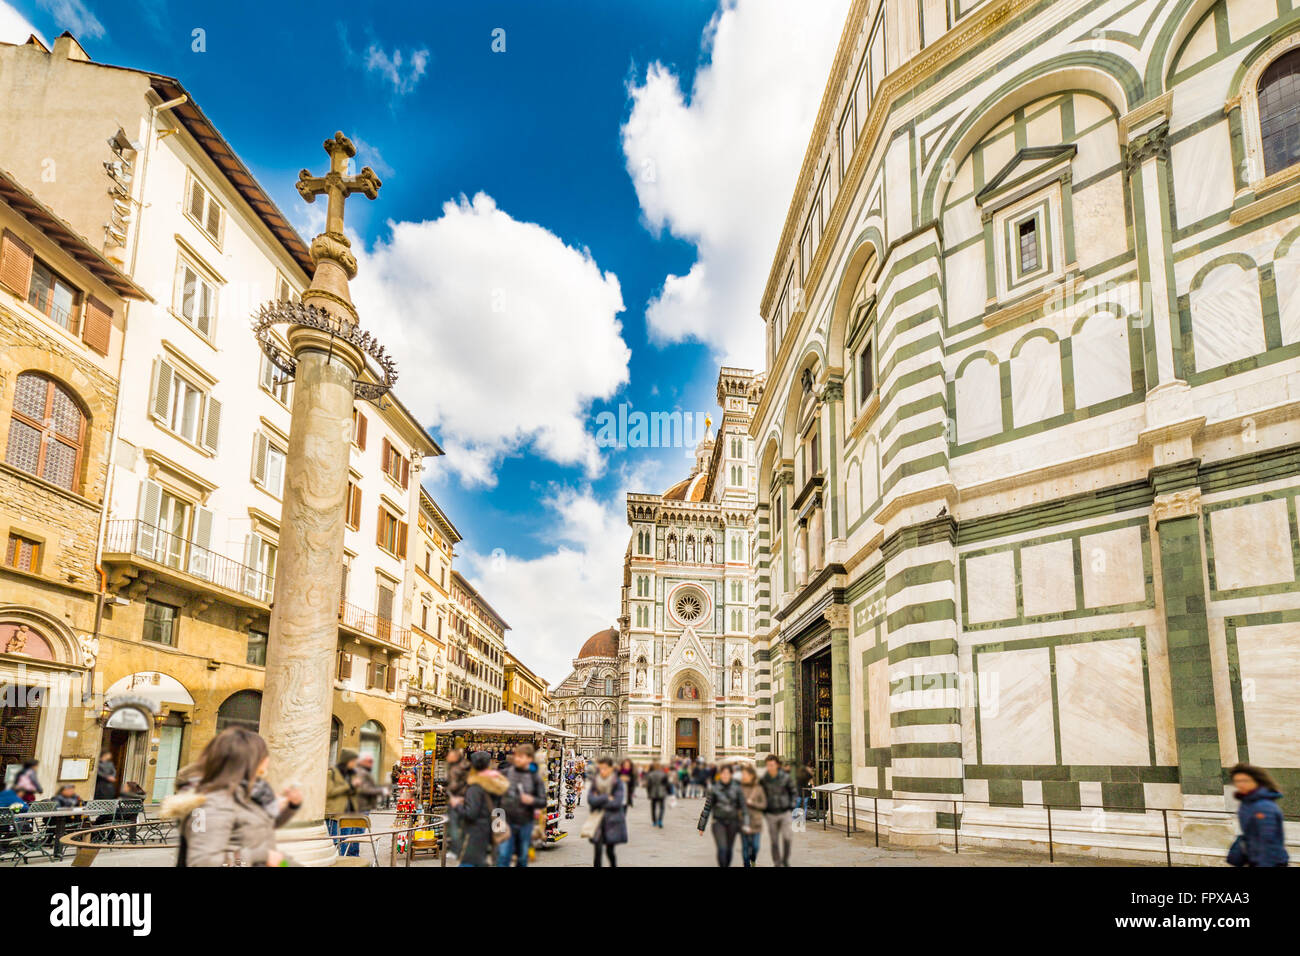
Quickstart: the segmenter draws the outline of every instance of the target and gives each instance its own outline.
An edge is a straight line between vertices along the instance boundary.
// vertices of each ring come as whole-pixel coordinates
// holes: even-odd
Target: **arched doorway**
[[[185,758],[186,732],[186,715],[192,712],[194,700],[183,684],[172,676],[160,671],[143,671],[130,674],[115,681],[105,694],[109,704],[139,703],[141,712],[148,710],[147,722],[153,722],[152,731],[131,730],[127,732],[141,735],[143,739],[138,746],[141,752],[150,752],[143,766],[129,767],[133,761],[125,756],[127,748],[119,747],[119,736],[112,732],[119,729],[110,718],[105,734],[103,747],[126,759],[126,763],[115,762],[121,783],[136,782],[146,789],[152,801],[157,802],[174,792],[176,775]],[[134,721],[129,714],[120,719]]]
[[[361,726],[358,750],[359,756],[370,755],[374,761],[374,771],[377,777],[381,775],[381,771],[385,767],[383,760],[384,738],[384,729],[381,724],[373,720],[368,720]]]
[[[664,758],[676,756],[709,759],[713,759],[713,749],[706,737],[707,730],[705,705],[711,696],[708,686],[701,675],[691,669],[673,676],[670,682],[669,709],[669,731],[664,742]]]
[[[65,624],[42,611],[19,605],[0,603],[0,780],[11,782],[24,761],[36,759],[42,762],[42,779],[56,774],[66,745],[64,722],[69,709],[80,703],[84,665],[82,654],[75,637]]]
[[[232,726],[240,726],[258,733],[260,727],[260,711],[262,700],[261,692],[254,690],[241,690],[231,695],[220,706],[217,713],[216,728],[218,733]]]

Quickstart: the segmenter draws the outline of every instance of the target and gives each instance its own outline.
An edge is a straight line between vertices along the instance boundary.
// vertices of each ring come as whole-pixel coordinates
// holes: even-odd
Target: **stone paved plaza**
[[[842,830],[822,829],[821,823],[810,823],[804,833],[797,833],[791,860],[793,866],[843,867],[862,866],[964,866],[1050,866],[1046,854],[994,851],[971,848],[954,854],[951,846],[925,850],[877,848],[869,830],[848,838]],[[635,803],[628,813],[629,842],[616,850],[620,866],[661,867],[715,867],[715,845],[710,830],[701,837],[695,829],[703,800],[691,797],[666,808],[662,831],[650,826],[648,801]],[[589,812],[585,803],[579,807],[575,819],[564,824],[569,834],[553,847],[539,853],[533,865],[571,867],[591,866],[592,844],[578,836]],[[765,834],[760,849],[759,867],[771,867],[770,847]],[[1059,861],[1055,865],[1114,865],[1092,860]],[[739,840],[732,866],[741,867]]]

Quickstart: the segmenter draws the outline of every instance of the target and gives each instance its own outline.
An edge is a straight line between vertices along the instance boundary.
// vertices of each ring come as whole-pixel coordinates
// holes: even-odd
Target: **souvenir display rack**
[[[442,857],[443,828],[433,825],[436,818],[446,814],[446,798],[435,786],[433,773],[434,755],[431,750],[404,755],[399,762],[399,777],[397,787],[395,829],[414,825],[412,832],[394,835],[394,856],[402,856],[407,863],[419,856]]]
[[[563,765],[563,806],[564,820],[574,820],[576,808],[580,802],[585,782],[585,761],[573,751],[569,749],[565,754]]]
[[[560,827],[562,809],[568,796],[561,755],[561,745],[544,734],[513,731],[464,731],[453,733],[437,733],[436,749],[428,753],[438,779],[446,779],[446,754],[454,748],[464,751],[484,750],[491,754],[494,768],[504,766],[515,744],[528,743],[534,745],[536,766],[544,773],[547,783],[547,800],[544,826],[534,830],[534,846],[541,847],[552,845],[565,837],[568,833]]]

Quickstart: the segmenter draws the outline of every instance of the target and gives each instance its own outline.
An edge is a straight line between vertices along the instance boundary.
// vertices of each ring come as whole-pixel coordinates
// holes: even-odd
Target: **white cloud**
[[[103,37],[106,31],[102,24],[82,0],[38,0],[38,6],[52,15],[57,26],[70,32],[82,42]]]
[[[629,350],[622,337],[618,314],[624,309],[618,276],[600,270],[588,251],[575,249],[539,225],[518,221],[499,209],[489,195],[445,203],[441,217],[430,221],[389,223],[390,236],[359,256],[359,277],[351,284],[363,326],[376,332],[399,363],[398,394],[423,422],[436,428],[447,452],[446,464],[468,485],[495,483],[494,468],[501,457],[526,450],[560,464],[582,466],[589,478],[600,474],[604,461],[586,424],[592,401],[609,398],[628,378]]]
[[[624,474],[617,491],[607,497],[596,497],[590,489],[556,488],[542,503],[554,517],[550,531],[555,547],[551,552],[529,560],[488,548],[480,552],[462,545],[457,558],[458,567],[513,628],[507,635],[507,647],[526,665],[555,686],[569,674],[572,660],[585,640],[599,630],[617,626],[624,554],[631,534],[626,522],[625,497],[628,491],[659,491],[671,480],[662,464],[647,463],[643,468]]]
[[[670,342],[696,339],[711,345],[725,363],[761,368],[764,342],[757,310],[848,7],[847,0],[790,3],[786,0],[724,0],[701,39],[710,61],[699,68],[688,100],[677,75],[657,61],[646,70],[643,82],[630,85],[631,113],[621,132],[625,159],[648,225],[694,243],[698,258],[685,276],[669,275],[647,311],[647,324],[656,340]]]
[[[367,70],[380,76],[392,87],[394,93],[399,96],[404,96],[413,91],[426,71],[429,57],[428,49],[422,48],[414,50],[405,55],[395,47],[391,54],[376,44],[372,44],[366,54],[365,64]]]
[[[44,43],[49,46],[43,35],[14,7],[0,0],[0,42],[18,44],[25,43],[29,36],[34,34]]]

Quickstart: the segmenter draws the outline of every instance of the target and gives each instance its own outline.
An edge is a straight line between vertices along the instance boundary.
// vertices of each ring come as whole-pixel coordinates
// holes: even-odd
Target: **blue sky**
[[[661,490],[691,468],[685,449],[624,449],[596,446],[597,414],[626,404],[639,411],[712,411],[717,364],[762,364],[762,330],[757,305],[847,6],[846,0],[563,0],[495,0],[371,8],[354,3],[280,4],[243,2],[111,4],[89,0],[0,0],[0,39],[13,41],[29,24],[49,39],[70,28],[95,60],[153,70],[178,77],[306,237],[318,229],[320,208],[304,206],[293,187],[299,167],[322,168],[320,142],[337,128],[352,136],[385,183],[376,202],[350,201],[347,220],[359,243],[362,274],[353,288],[365,324],[381,333],[401,362],[398,394],[449,451],[426,471],[426,485],[464,535],[458,564],[511,623],[517,652],[556,684],[583,638],[615,620],[626,533],[621,499],[627,490]]]

